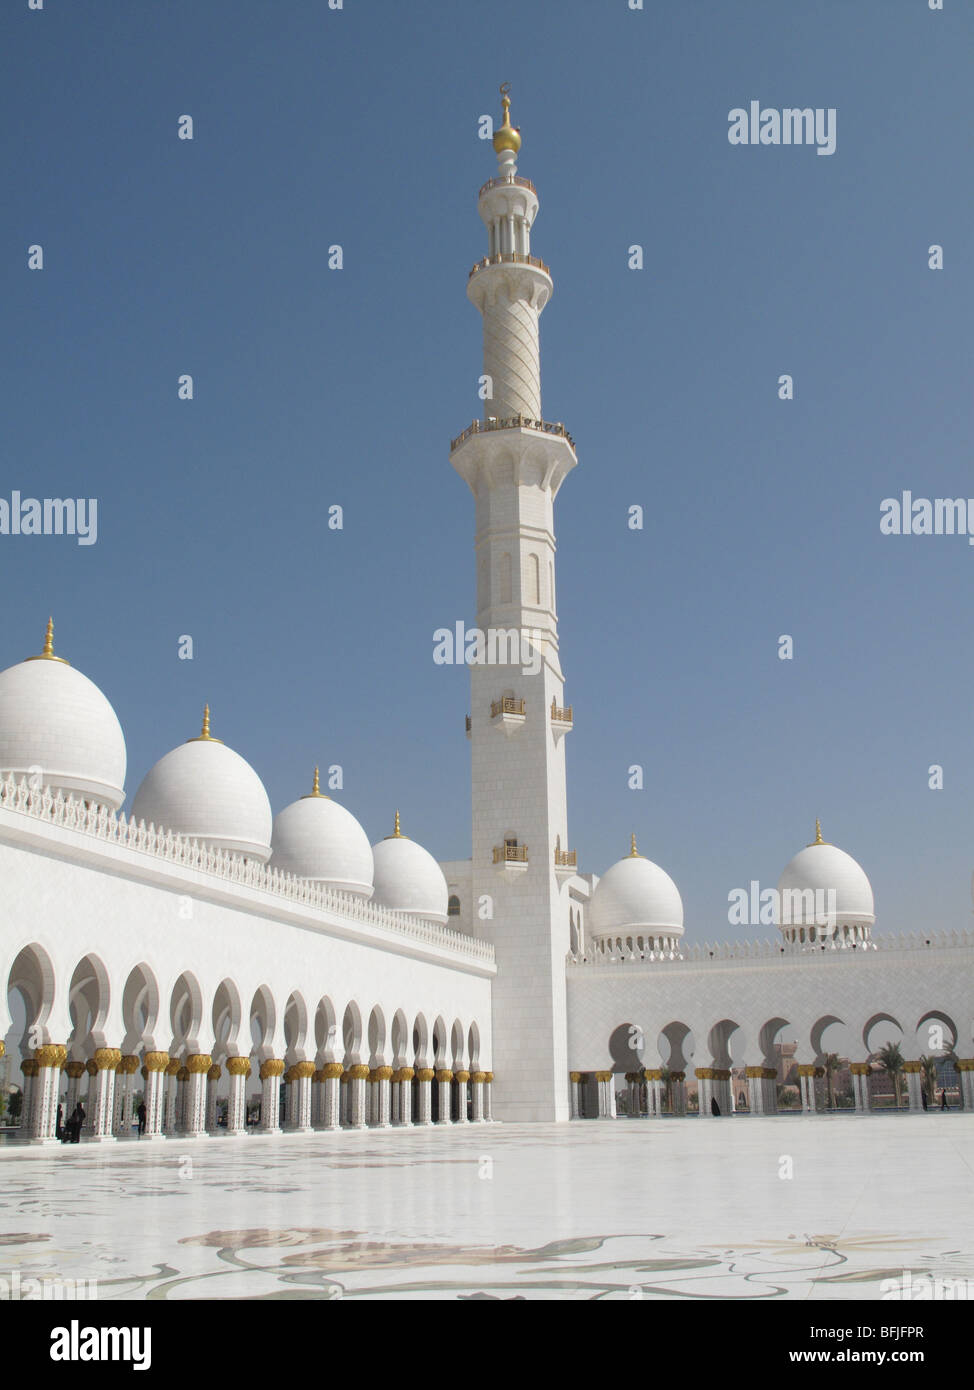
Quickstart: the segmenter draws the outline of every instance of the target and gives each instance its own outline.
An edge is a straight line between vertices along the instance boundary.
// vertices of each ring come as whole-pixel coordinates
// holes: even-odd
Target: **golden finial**
[[[634,831],[631,836],[631,848],[629,857],[641,857],[638,852],[636,842],[636,836]]]
[[[402,835],[400,827],[400,814],[397,808],[395,813],[394,828],[393,834],[385,837],[386,839],[391,838],[409,838]]]
[[[329,799],[320,792],[319,777],[319,769],[317,765],[314,770],[313,785],[312,792],[306,795],[303,799],[314,798]]]
[[[515,154],[521,149],[521,137],[518,129],[511,126],[510,121],[510,82],[501,83],[500,90],[504,115],[502,124],[495,133],[493,139],[493,147],[498,154],[505,150],[512,150]]]
[[[815,845],[825,845],[830,842],[825,842],[822,836],[821,826],[819,818],[816,818],[816,839],[810,844]]]
[[[211,735],[210,728],[210,708],[207,702],[204,708],[204,712],[202,725],[201,734],[187,741],[211,741],[217,743],[222,743],[222,740],[217,739]]]
[[[53,641],[53,632],[54,628],[53,617],[49,616],[42,653],[26,659],[29,660],[36,660],[41,659],[61,661],[64,664],[69,664],[64,658],[56,656],[54,652]]]

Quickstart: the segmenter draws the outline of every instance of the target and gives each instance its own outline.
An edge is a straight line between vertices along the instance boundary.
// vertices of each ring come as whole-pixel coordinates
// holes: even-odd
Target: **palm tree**
[[[901,1075],[904,1065],[904,1061],[899,1044],[888,1042],[875,1056],[882,1070],[891,1076],[893,1081],[896,1106],[899,1109],[901,1102]]]
[[[835,1101],[833,1077],[834,1073],[842,1069],[843,1062],[836,1053],[828,1053],[824,1059],[823,1066],[825,1073],[827,1087],[829,1108],[835,1110],[836,1106]]]
[[[936,1058],[921,1054],[920,1060],[922,1068],[923,1085],[927,1095],[928,1103],[934,1104],[936,1096]]]

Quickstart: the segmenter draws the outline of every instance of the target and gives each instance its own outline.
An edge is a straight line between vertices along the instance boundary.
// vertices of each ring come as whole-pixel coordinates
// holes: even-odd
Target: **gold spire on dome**
[[[631,847],[629,857],[633,858],[638,857],[642,857],[639,853],[637,849],[635,832],[633,832],[631,836]]]
[[[823,840],[821,828],[820,819],[816,817],[816,837],[809,847],[817,845],[825,845],[829,843]]]
[[[313,787],[311,793],[306,794],[302,799],[316,798],[325,799],[330,799],[320,792],[319,777],[319,769],[317,765],[314,770]]]
[[[496,131],[493,137],[493,145],[495,152],[499,154],[505,150],[512,150],[515,154],[521,149],[521,138],[519,130],[511,126],[510,119],[510,83],[504,82],[500,87],[504,115],[502,124]]]
[[[59,661],[65,664],[69,664],[65,658],[56,656],[54,652],[53,641],[53,633],[54,625],[52,616],[49,616],[42,653],[28,658],[26,660],[37,660],[41,659]]]
[[[392,835],[384,837],[387,839],[390,838],[409,838],[402,835],[400,827],[400,814],[398,808],[395,813],[394,830]]]
[[[210,730],[210,707],[206,703],[204,711],[201,734],[187,741],[211,741],[217,743],[222,743],[222,741],[212,736]]]

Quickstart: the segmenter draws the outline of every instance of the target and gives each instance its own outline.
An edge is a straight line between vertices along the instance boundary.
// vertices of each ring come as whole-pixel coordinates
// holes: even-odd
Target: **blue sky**
[[[401,807],[404,829],[443,859],[469,856],[468,675],[432,663],[433,629],[473,618],[473,499],[448,463],[449,440],[479,414],[480,320],[464,295],[468,268],[486,249],[475,193],[496,165],[476,126],[507,79],[524,142],[519,165],[542,196],[531,248],[551,266],[556,292],[542,319],[544,417],[568,424],[580,456],[556,503],[561,651],[576,723],[569,741],[569,829],[582,868],[601,872],[627,850],[629,834],[678,881],[693,939],[728,937],[727,894],[755,878],[768,887],[822,819],[824,833],[867,868],[883,928],[968,927],[974,842],[974,653],[969,635],[974,550],[960,537],[881,537],[879,503],[887,496],[972,497],[970,71],[974,10],[957,0],[932,13],[924,0],[648,2],[641,13],[616,0],[433,3],[216,0],[46,2],[39,13],[22,1],[2,13],[4,206],[0,250],[5,400],[0,495],[98,497],[99,541],[0,536],[0,666],[39,650],[48,613],[55,613],[58,649],[106,691],[127,732],[130,798],[151,763],[197,729],[207,699],[215,731],[258,769],[276,810],[306,790],[314,763],[343,765],[346,803],[375,840]],[[837,151],[729,145],[728,112],[755,99],[767,107],[835,107]],[[44,245],[44,271],[26,270],[26,247]],[[777,399],[779,374],[794,375],[796,400]],[[177,377],[194,375],[195,400],[177,400]],[[945,270],[927,269],[929,244],[944,245]],[[627,789],[630,764],[645,766],[645,790]],[[645,507],[645,530],[626,529],[631,504]],[[795,660],[777,660],[781,633],[795,638]],[[181,114],[194,116],[194,141],[176,139]],[[327,529],[331,503],[344,506],[345,530]],[[178,638],[193,635],[195,660],[177,660]],[[628,270],[630,244],[644,246],[645,269]],[[330,244],[343,245],[344,269],[328,271]],[[932,763],[944,766],[944,790],[927,788]]]

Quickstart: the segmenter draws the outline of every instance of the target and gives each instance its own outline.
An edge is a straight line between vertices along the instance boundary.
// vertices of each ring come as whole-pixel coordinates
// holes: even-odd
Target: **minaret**
[[[493,988],[493,1112],[499,1119],[529,1121],[567,1120],[568,1110],[565,961],[570,942],[567,880],[574,874],[574,854],[568,853],[564,734],[572,727],[559,660],[555,603],[553,502],[565,476],[576,463],[574,444],[562,425],[544,422],[541,405],[538,319],[554,288],[547,266],[530,253],[530,232],[540,205],[533,183],[516,173],[521,136],[511,125],[507,84],[502,91],[504,118],[493,139],[499,173],[479,190],[478,211],[488,233],[488,255],[470,271],[466,293],[483,316],[485,414],[451,444],[451,463],[470,486],[476,502],[477,628],[487,636],[486,661],[471,665],[471,717],[473,828],[472,859],[473,917],[479,931],[495,944],[498,972]]]

